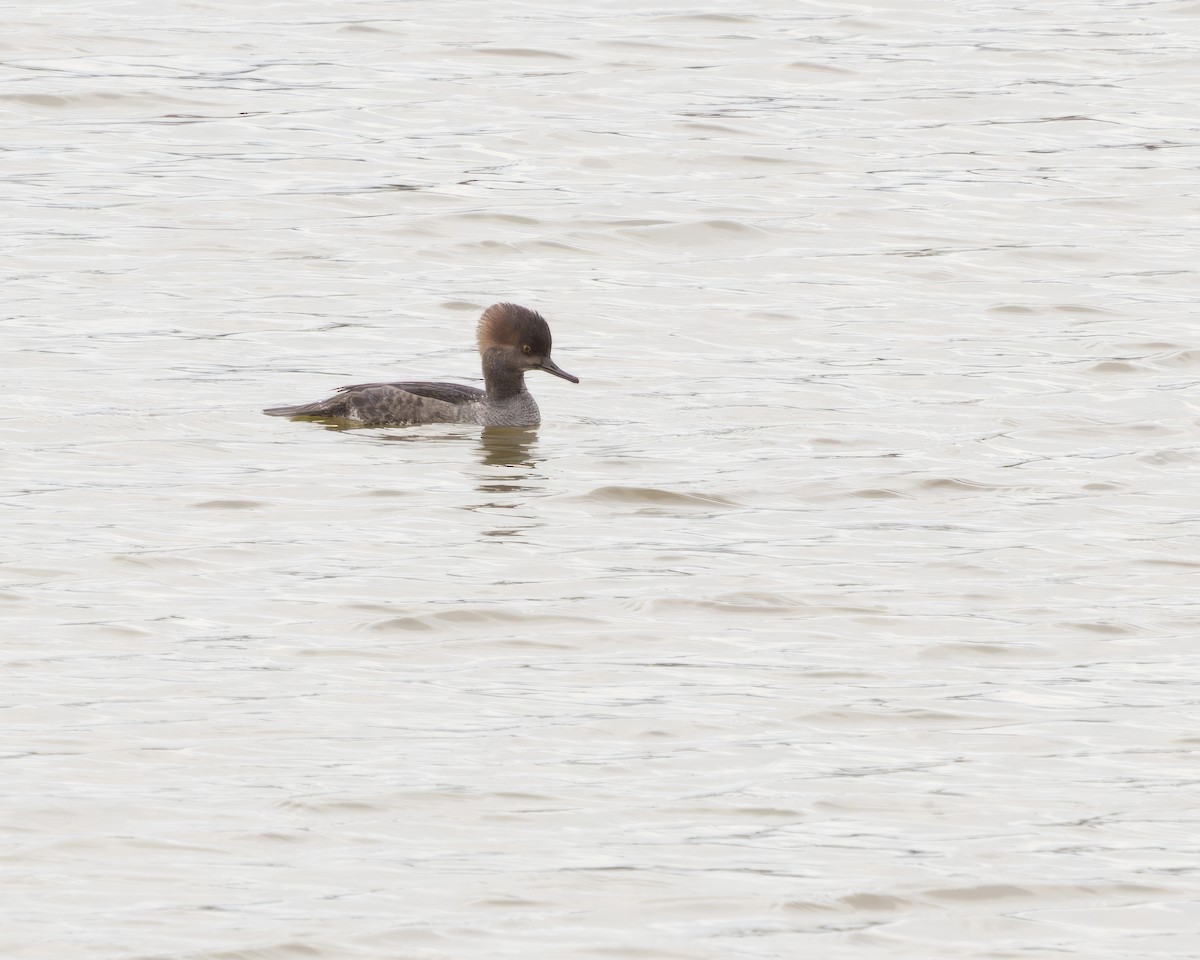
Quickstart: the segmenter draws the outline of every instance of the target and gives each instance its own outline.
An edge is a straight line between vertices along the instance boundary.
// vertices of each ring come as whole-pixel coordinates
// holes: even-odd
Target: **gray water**
[[[1200,328],[1196,316],[1199,2],[1137,2],[643,3],[157,2],[40,3],[11,16],[4,35],[2,504],[2,956],[14,960],[316,960],[906,958],[1192,958],[1199,952],[1196,639],[1200,629]],[[346,430],[260,416],[261,407],[319,399],[348,381],[479,378],[473,321],[495,300],[523,302],[550,319],[558,362],[583,382],[530,377],[545,420],[540,430],[497,432],[457,426]]]

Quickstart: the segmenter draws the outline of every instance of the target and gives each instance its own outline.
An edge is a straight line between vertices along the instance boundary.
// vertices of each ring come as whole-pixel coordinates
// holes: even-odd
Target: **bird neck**
[[[523,371],[508,363],[503,349],[499,347],[490,347],[482,352],[482,366],[487,394],[490,400],[497,401],[504,400],[526,392]]]

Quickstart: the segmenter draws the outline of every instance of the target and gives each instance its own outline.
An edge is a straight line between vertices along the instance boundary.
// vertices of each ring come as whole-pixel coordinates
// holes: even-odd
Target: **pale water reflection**
[[[4,265],[3,572],[3,957],[15,960],[496,960],[682,960],[1194,957],[1198,954],[1195,807],[1200,331],[1196,323],[1196,2],[767,3],[734,9],[687,4],[423,3],[99,3],[48,3],[13,13],[5,37]],[[502,299],[541,310],[578,385],[538,378],[539,430],[371,429],[262,417],[263,406],[374,378],[478,381],[471,335],[480,309]]]

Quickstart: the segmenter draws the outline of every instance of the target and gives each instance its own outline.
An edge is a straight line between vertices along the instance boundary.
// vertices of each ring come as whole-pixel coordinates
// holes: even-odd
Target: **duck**
[[[311,403],[267,408],[262,413],[277,417],[313,417],[342,419],[373,427],[398,426],[434,423],[462,423],[493,427],[528,427],[540,425],[540,410],[525,385],[525,373],[540,370],[577,384],[580,379],[560,368],[551,358],[552,337],[547,321],[536,311],[506,301],[484,309],[477,326],[476,336],[485,388],[446,382],[376,382],[339,387],[333,397]]]

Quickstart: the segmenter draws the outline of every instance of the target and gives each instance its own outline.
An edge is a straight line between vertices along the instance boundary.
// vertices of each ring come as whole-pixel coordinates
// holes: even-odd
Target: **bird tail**
[[[265,415],[280,417],[290,417],[308,415],[320,415],[328,413],[329,400],[320,402],[298,405],[267,408],[262,411]]]

